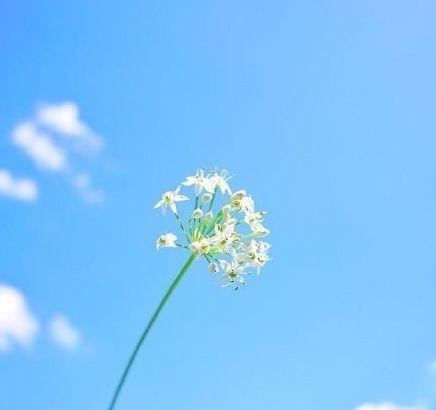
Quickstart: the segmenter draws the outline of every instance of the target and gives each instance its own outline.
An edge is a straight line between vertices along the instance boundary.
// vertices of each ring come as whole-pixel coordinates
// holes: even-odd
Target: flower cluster
[[[204,257],[208,262],[210,271],[214,273],[220,272],[219,279],[222,286],[233,286],[236,290],[240,284],[245,284],[244,276],[250,274],[253,268],[258,273],[269,259],[268,252],[271,245],[258,239],[270,234],[263,224],[266,213],[262,211],[256,211],[252,197],[242,190],[233,193],[228,183],[230,178],[226,170],[215,170],[208,172],[199,169],[194,176],[189,176],[181,185],[195,188],[195,202],[194,209],[185,224],[179,215],[176,205],[177,202],[187,201],[188,197],[180,194],[180,186],[175,190],[164,193],[154,208],[161,208],[164,213],[168,207],[175,216],[179,224],[186,242],[179,243],[175,234],[167,233],[160,236],[157,240],[156,245],[157,249],[168,247],[177,247],[186,248],[199,257]]]

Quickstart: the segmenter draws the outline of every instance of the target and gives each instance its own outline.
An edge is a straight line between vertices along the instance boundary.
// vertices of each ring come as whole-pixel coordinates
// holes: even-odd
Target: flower
[[[153,208],[157,208],[161,207],[164,214],[165,214],[166,208],[169,207],[174,214],[177,214],[176,202],[187,201],[188,197],[179,194],[180,189],[180,185],[175,191],[168,191],[163,194],[160,201]]]
[[[232,208],[234,208],[241,209],[244,203],[244,199],[246,196],[246,192],[243,190],[242,190],[235,192],[231,197],[230,204]]]
[[[223,287],[231,286],[236,290],[245,283],[244,277],[250,274],[249,268],[254,267],[259,272],[270,259],[268,254],[270,244],[255,239],[270,233],[263,225],[265,212],[256,212],[253,199],[245,190],[239,190],[232,195],[232,191],[228,183],[229,178],[226,170],[215,170],[206,173],[201,169],[193,176],[188,176],[181,184],[186,187],[194,186],[196,196],[192,214],[185,223],[177,213],[176,203],[189,200],[186,196],[180,194],[180,186],[174,191],[169,191],[164,193],[154,208],[162,208],[163,214],[169,206],[175,217],[186,240],[186,243],[176,243],[177,237],[172,233],[167,233],[159,237],[156,242],[157,249],[164,247],[176,247],[188,249],[191,254],[167,290],[142,334],[129,360],[111,401],[109,408],[113,409],[127,375],[139,349],[167,301],[189,268],[196,260],[203,258],[207,261],[209,270],[213,273],[221,272],[218,276],[219,282]],[[220,200],[214,201],[219,192],[223,194],[229,194],[230,198],[226,197],[219,207]],[[200,199],[199,194],[204,190],[206,191]]]
[[[197,170],[197,171],[195,176],[188,176],[184,182],[183,181],[181,185],[188,186],[194,185],[196,195],[199,195],[203,189],[213,194],[214,190],[212,182],[208,177],[204,175],[204,171],[201,169]]]
[[[157,240],[156,243],[156,248],[158,249],[163,248],[176,247],[178,246],[174,243],[177,239],[176,235],[172,233],[162,234]]]
[[[235,225],[233,224],[226,225],[225,227],[217,224],[215,227],[215,235],[211,238],[210,242],[215,246],[219,252],[226,253],[230,251],[229,248],[232,244],[236,243],[239,239],[239,235],[235,231]]]
[[[221,170],[220,174],[216,171],[210,176],[210,180],[215,191],[218,187],[220,189],[222,194],[229,193],[227,194],[231,195],[231,191],[230,187],[227,182],[230,178],[229,176],[228,178],[228,172],[225,170]]]
[[[223,272],[220,278],[222,286],[225,287],[231,285],[235,286],[235,289],[237,289],[239,284],[245,285],[245,281],[243,276],[250,274],[250,272],[246,272],[243,267],[233,260],[229,262],[225,260],[220,260],[220,265]]]
[[[241,250],[242,252],[238,253],[236,257],[240,265],[245,266],[256,267],[259,274],[260,270],[270,258],[267,254],[270,248],[270,244],[260,241],[252,240],[247,244],[242,245]]]
[[[245,282],[245,278],[251,268],[259,273],[270,259],[268,253],[271,245],[258,239],[265,236],[269,233],[264,224],[266,212],[262,211],[256,211],[254,200],[245,190],[239,190],[233,193],[228,183],[228,173],[224,170],[215,170],[208,172],[200,169],[192,176],[187,177],[182,183],[183,188],[193,187],[196,197],[195,204],[189,218],[185,222],[177,213],[176,202],[189,200],[186,196],[180,194],[180,185],[176,190],[164,193],[155,207],[161,207],[164,212],[168,206],[173,212],[187,242],[175,243],[176,237],[172,234],[162,235],[158,240],[156,245],[158,249],[162,247],[177,247],[189,249],[197,259],[204,258],[207,262],[209,270],[213,273],[221,272],[218,276],[219,282],[224,286],[232,285],[236,289]],[[214,198],[220,194],[228,196],[222,201]]]

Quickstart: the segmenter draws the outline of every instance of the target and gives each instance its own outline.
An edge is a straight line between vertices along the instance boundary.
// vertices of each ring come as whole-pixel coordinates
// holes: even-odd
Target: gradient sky
[[[0,195],[0,282],[20,291],[40,329],[28,347],[16,343],[0,355],[0,409],[104,409],[136,339],[170,281],[187,257],[182,250],[155,251],[155,236],[178,225],[152,208],[163,191],[174,188],[198,167],[224,167],[235,175],[231,186],[251,192],[260,208],[267,210],[273,261],[240,292],[219,288],[201,261],[190,271],[167,306],[141,352],[120,399],[119,409],[188,410],[288,410],[353,410],[368,402],[365,410],[412,409],[436,409],[436,337],[436,211],[436,5],[434,1],[212,1],[124,2],[90,1],[58,2],[17,0],[0,2],[0,168],[19,178],[32,179],[39,194],[29,202]],[[73,146],[57,135],[74,167],[52,172],[35,164],[12,140],[14,128],[34,116],[41,104],[58,104],[68,101],[78,105],[81,119],[105,141],[101,150]],[[49,325],[56,314],[63,314],[81,337],[69,344],[52,338]],[[79,172],[87,173],[101,196],[95,202],[70,181]]]

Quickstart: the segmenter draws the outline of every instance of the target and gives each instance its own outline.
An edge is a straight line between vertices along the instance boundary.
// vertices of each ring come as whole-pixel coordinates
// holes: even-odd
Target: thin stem
[[[182,221],[178,215],[177,213],[173,212],[173,213],[178,221],[181,228],[189,244],[191,242],[188,234],[185,229]]]
[[[217,191],[217,188],[215,188],[211,201],[209,205],[208,212],[211,211],[216,195]]]
[[[192,254],[183,266],[178,274],[175,278],[163,297],[146,327],[135,346],[134,350],[131,354],[123,373],[111,400],[108,410],[113,410],[125,381],[128,375],[132,365],[138,353],[140,348],[146,337],[160,313],[162,309],[181,280],[185,274],[188,269],[195,260],[195,256],[196,255]]]

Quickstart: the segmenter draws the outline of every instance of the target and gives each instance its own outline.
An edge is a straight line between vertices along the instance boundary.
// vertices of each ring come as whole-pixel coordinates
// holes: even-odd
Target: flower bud
[[[243,199],[246,195],[246,191],[244,190],[240,190],[236,192],[231,196],[232,201],[233,200],[239,200],[239,201]]]
[[[212,197],[213,196],[209,193],[205,193],[202,198],[203,203],[207,203],[211,201]]]
[[[204,220],[209,221],[213,219],[213,213],[211,211],[207,212],[204,216]]]
[[[231,205],[228,204],[226,205],[222,208],[222,213],[224,214],[228,214],[231,210]]]
[[[194,219],[198,219],[202,217],[203,215],[203,211],[200,209],[198,208],[194,210],[192,216]]]

